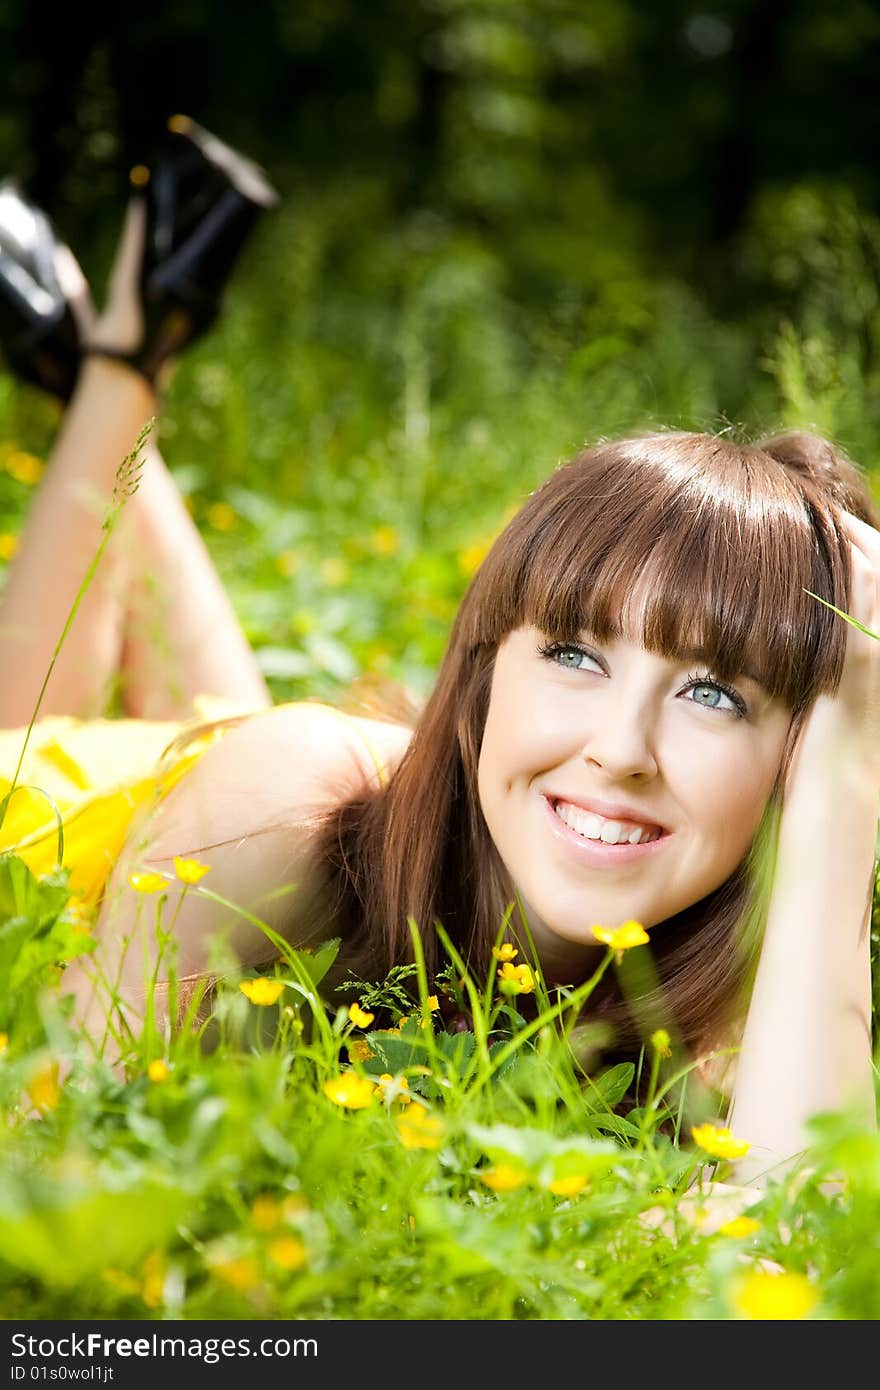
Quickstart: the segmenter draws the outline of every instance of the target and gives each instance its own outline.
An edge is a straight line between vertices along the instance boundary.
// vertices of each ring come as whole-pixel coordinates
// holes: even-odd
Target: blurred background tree
[[[847,186],[866,210],[875,211],[880,187],[876,155],[880,133],[875,83],[880,64],[880,9],[868,0],[651,0],[373,0],[255,0],[244,6],[201,0],[88,0],[47,13],[27,0],[2,0],[6,79],[0,92],[0,167],[18,173],[74,240],[114,211],[126,168],[149,159],[157,130],[170,113],[183,110],[262,160],[283,191],[304,178],[377,178],[397,215],[423,210],[491,235],[520,277],[524,295],[544,296],[563,270],[573,281],[593,282],[604,251],[634,244],[722,297],[731,291],[730,257],[762,191],[811,179]]]

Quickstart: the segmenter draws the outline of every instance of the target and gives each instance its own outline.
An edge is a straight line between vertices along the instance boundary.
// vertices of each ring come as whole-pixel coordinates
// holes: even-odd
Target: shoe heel
[[[177,116],[168,122],[168,144],[146,186],[147,226],[141,281],[145,326],[143,346],[130,360],[152,380],[164,361],[203,334],[218,315],[224,287],[261,214],[278,203],[279,197],[260,167],[187,117]]]

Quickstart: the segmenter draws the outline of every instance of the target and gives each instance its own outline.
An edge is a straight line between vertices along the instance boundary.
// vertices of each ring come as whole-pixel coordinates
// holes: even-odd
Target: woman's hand
[[[820,695],[809,712],[800,735],[787,780],[787,796],[807,765],[815,769],[818,758],[823,773],[880,795],[880,640],[868,633],[880,633],[880,532],[844,510],[840,512],[841,523],[850,541],[851,581],[850,617],[870,631],[865,632],[847,622],[844,668],[837,693]]]

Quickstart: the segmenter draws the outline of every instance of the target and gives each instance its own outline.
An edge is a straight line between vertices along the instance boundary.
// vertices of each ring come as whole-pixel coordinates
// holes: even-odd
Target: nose
[[[582,747],[581,756],[588,765],[602,769],[610,779],[621,781],[634,778],[649,780],[657,774],[658,768],[653,745],[652,721],[644,707],[619,699],[604,702],[601,710],[594,710],[595,722]]]

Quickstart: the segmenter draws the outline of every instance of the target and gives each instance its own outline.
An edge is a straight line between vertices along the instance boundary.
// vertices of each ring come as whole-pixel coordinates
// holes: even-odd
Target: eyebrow
[[[711,664],[704,648],[694,646],[681,650],[680,659],[685,662],[700,661],[707,665]],[[754,671],[749,665],[741,667],[737,675],[745,678],[757,685],[764,687],[764,682],[759,674]],[[630,640],[622,631],[621,626],[618,622],[610,620],[609,624],[612,640]],[[583,625],[580,630],[580,634],[589,640],[596,642],[600,641],[594,630],[588,625]]]

